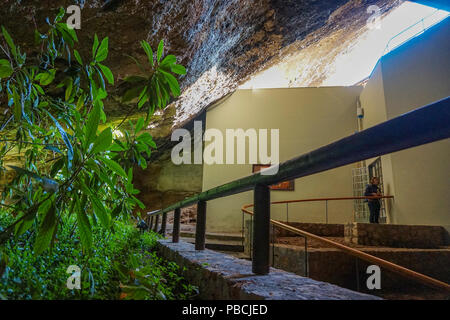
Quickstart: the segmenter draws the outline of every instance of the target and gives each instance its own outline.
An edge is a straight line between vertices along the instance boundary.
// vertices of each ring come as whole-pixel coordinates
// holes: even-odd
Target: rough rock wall
[[[146,171],[137,166],[134,171],[134,186],[141,191],[138,197],[146,206],[146,211],[151,211],[164,208],[174,203],[184,199],[202,191],[202,179],[203,169],[202,165],[195,164],[187,165],[174,165],[170,159],[170,152],[163,155],[157,160],[148,164]]]
[[[33,27],[44,28],[46,16],[53,16],[60,6],[67,7],[72,4],[79,4],[82,8],[81,28],[78,32],[83,47],[78,49],[88,56],[95,32],[101,37],[109,36],[111,52],[107,62],[119,80],[132,73],[138,73],[135,63],[124,54],[130,54],[142,61],[147,60],[139,45],[140,40],[147,39],[155,48],[160,39],[165,39],[167,52],[177,55],[181,63],[187,66],[188,74],[181,79],[182,95],[174,104],[176,111],[173,117],[173,124],[181,123],[209,104],[232,91],[252,74],[278,61],[287,55],[309,47],[338,30],[345,30],[345,35],[330,43],[330,47],[352,37],[363,28],[369,16],[366,10],[372,4],[378,4],[384,13],[402,2],[395,0],[334,0],[188,0],[130,0],[31,0],[27,1],[13,0],[4,0],[0,8],[0,23],[8,28],[26,49],[33,40]],[[125,114],[123,108],[111,98],[107,105],[108,115],[112,118]],[[317,58],[312,62],[311,69],[318,65],[323,65],[327,62]],[[307,77],[321,77],[313,74]]]
[[[77,32],[82,46],[77,47],[83,56],[89,55],[95,32],[101,37],[110,36],[110,53],[106,62],[112,69],[118,81],[106,103],[106,112],[111,122],[125,114],[124,107],[119,104],[114,93],[124,77],[139,72],[135,64],[126,54],[131,55],[143,62],[147,59],[138,42],[144,38],[155,48],[160,39],[165,39],[166,51],[179,57],[179,62],[187,67],[187,75],[181,78],[182,95],[155,118],[148,131],[157,138],[158,146],[166,144],[172,128],[189,120],[208,105],[233,91],[253,74],[274,64],[281,63],[299,75],[293,84],[297,86],[320,85],[327,71],[327,63],[341,52],[364,30],[368,17],[367,8],[376,3],[384,14],[403,1],[392,0],[170,0],[3,0],[0,9],[0,25],[4,25],[13,34],[15,41],[32,55],[33,31],[35,27],[44,30],[46,17],[55,15],[59,7],[79,4],[82,8],[81,30]],[[177,201],[201,190],[201,171],[198,167],[174,168],[167,155],[144,171],[136,174],[136,185],[142,190],[141,199],[152,209]],[[171,180],[173,186],[157,182]],[[298,64],[299,59],[306,63]]]

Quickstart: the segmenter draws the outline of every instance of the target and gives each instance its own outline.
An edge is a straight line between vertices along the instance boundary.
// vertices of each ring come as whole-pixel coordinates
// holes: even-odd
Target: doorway
[[[383,178],[381,157],[378,157],[377,159],[370,164],[369,163],[368,169],[369,177],[369,181],[374,177],[378,177],[380,182],[379,187],[382,194],[385,195],[384,190]],[[386,208],[385,199],[380,199],[381,201],[381,205],[379,221],[381,223],[386,223],[387,219],[386,218]]]

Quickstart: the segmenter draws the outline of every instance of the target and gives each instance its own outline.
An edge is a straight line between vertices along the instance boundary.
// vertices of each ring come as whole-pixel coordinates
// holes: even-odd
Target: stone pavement
[[[277,269],[271,267],[269,275],[259,276],[252,274],[251,262],[243,259],[239,259],[226,254],[209,250],[196,251],[193,245],[185,242],[173,243],[169,240],[159,240],[159,252],[163,257],[176,263],[181,267],[186,269],[183,274],[191,284],[199,286],[200,298],[205,299],[264,299],[287,300],[379,300],[379,297],[360,293],[339,287],[328,283],[315,280]]]

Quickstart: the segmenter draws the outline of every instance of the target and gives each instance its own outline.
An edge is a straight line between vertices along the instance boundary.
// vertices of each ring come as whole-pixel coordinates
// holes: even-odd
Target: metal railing
[[[423,33],[436,24],[450,16],[450,13],[444,16],[436,21],[430,21],[433,17],[439,13],[441,13],[444,11],[436,9],[437,10],[426,16],[422,18],[415,23],[404,29],[389,39],[383,51],[382,56],[385,55],[415,37]],[[412,34],[408,35],[393,45],[391,45],[391,42],[394,42],[399,38],[405,35],[409,31],[410,31],[416,27],[418,27],[418,31]],[[425,25],[425,22],[430,22],[428,26]]]
[[[180,220],[180,209],[193,204],[197,204],[197,214],[195,250],[204,250],[205,246],[206,216],[207,201],[251,190],[254,192],[254,223],[252,272],[262,275],[269,273],[270,231],[270,190],[269,186],[280,182],[299,178],[367,159],[448,138],[450,137],[450,97],[448,97],[417,109],[347,137],[303,155],[281,163],[277,175],[263,175],[259,172],[254,174],[211,189],[176,203],[168,207],[149,214],[149,217],[164,215],[162,220],[165,225],[168,212],[174,211],[174,226],[172,236],[172,242],[179,242]],[[308,237],[318,237],[309,233]],[[153,229],[157,230],[158,224]],[[165,229],[160,231],[165,234]]]
[[[337,249],[338,249],[350,255],[370,263],[374,263],[381,267],[400,275],[430,287],[434,288],[443,289],[450,293],[450,285],[426,275],[412,270],[391,262],[366,253],[362,251],[340,243],[314,234],[300,229],[273,219],[269,219],[271,224],[280,228],[301,236],[305,238],[305,275],[306,277],[308,268],[307,263],[307,239],[313,239]],[[288,200],[272,202],[270,204],[279,204],[318,201],[344,200],[365,199],[370,199],[393,198],[393,196],[371,196],[369,197],[352,197],[330,198],[300,199],[302,200]],[[254,207],[254,204],[248,204],[241,208],[242,212],[253,216],[254,214],[249,208]],[[274,246],[275,242],[273,238],[272,253],[274,256]]]
[[[317,198],[300,199],[294,200],[284,200],[271,202],[271,205],[282,204],[286,204],[286,221],[289,222],[289,204],[293,203],[312,202],[325,202],[325,223],[328,223],[328,202],[331,201],[352,200],[369,199],[393,199],[394,196],[387,195],[389,196],[377,196],[373,197],[371,196],[349,197],[339,197]],[[253,203],[248,205],[245,205],[241,208],[242,212],[244,208],[248,208],[253,206]]]

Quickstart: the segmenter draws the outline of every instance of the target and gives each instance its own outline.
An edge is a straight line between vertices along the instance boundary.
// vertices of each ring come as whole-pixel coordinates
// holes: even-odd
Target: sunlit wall
[[[422,33],[427,29],[449,16],[449,12],[413,2],[406,1],[398,7],[385,16],[375,20],[368,19],[366,30],[353,41],[347,48],[336,55],[331,55],[331,61],[327,61],[326,73],[318,86],[346,86],[356,84],[369,76],[380,57],[401,44]],[[288,61],[284,61],[257,74],[241,86],[242,89],[261,88],[278,88],[308,86],[307,82],[295,81],[300,76],[291,70],[305,70],[307,62],[304,57],[297,59],[290,57]],[[294,64],[304,64],[300,69]]]

